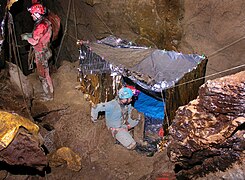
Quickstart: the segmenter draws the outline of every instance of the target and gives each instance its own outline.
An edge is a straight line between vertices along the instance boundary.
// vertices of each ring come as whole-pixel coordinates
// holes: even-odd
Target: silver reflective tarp
[[[87,49],[88,51],[83,53],[85,57],[87,63],[93,61],[94,67],[96,67],[96,62],[91,57],[98,55],[102,59],[108,63],[110,63],[110,68],[112,73],[116,72],[132,80],[132,81],[145,89],[153,91],[159,92],[163,90],[174,86],[186,73],[190,72],[197,67],[200,62],[206,58],[197,54],[184,54],[173,51],[160,50],[158,49],[143,47],[139,47],[132,43],[113,36],[110,36],[106,38],[95,43],[91,43],[87,44]],[[98,69],[94,68],[89,72],[98,72]],[[91,56],[91,55],[88,56],[89,51],[96,55]],[[82,69],[84,61],[80,61],[81,67]]]

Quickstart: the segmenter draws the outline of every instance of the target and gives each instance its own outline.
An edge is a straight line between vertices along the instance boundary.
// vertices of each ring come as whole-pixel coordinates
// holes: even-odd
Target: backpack
[[[60,21],[61,21],[59,17],[59,16],[54,13],[50,11],[49,10],[47,17],[47,19],[51,22],[52,30],[52,41],[56,40],[58,37],[59,32],[60,28]]]

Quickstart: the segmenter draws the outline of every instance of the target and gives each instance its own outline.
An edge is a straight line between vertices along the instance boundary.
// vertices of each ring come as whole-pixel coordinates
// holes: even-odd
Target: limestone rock
[[[0,163],[6,163],[6,166],[19,166],[27,169],[31,167],[40,171],[42,171],[47,165],[47,159],[45,153],[41,147],[43,140],[39,133],[39,127],[34,123],[30,120],[19,115],[15,113],[11,113],[4,111],[0,111]]]
[[[21,128],[18,134],[15,138],[8,146],[8,147],[0,151],[0,161],[6,162],[7,164],[12,165],[18,165],[27,167],[31,167],[40,171],[44,170],[42,169],[47,166],[47,158],[43,150],[39,147],[39,142],[34,139],[33,138],[25,129]]]
[[[180,107],[170,128],[170,139],[168,149],[168,155],[175,164],[177,176],[183,178],[191,178],[205,175],[210,172],[214,172],[218,170],[224,171],[235,162],[243,161],[241,156],[245,147],[244,135],[245,111],[245,71],[233,75],[209,81],[199,88],[199,97],[195,100],[191,101],[188,105]]]
[[[18,67],[18,70],[17,67],[15,64],[9,63],[8,64],[9,68],[10,80],[13,84],[17,85],[17,86],[21,92],[23,89],[23,93],[26,94],[24,95],[30,99],[32,99],[34,91],[33,92],[33,88],[31,84],[28,80],[27,78]]]

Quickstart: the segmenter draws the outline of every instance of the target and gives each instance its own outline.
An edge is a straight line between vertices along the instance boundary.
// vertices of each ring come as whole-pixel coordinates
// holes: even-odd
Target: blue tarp
[[[163,121],[164,117],[164,102],[162,101],[160,101],[142,92],[140,92],[138,96],[138,98],[135,103],[134,106],[138,111],[144,113],[144,115],[150,117],[154,119],[157,119]]]

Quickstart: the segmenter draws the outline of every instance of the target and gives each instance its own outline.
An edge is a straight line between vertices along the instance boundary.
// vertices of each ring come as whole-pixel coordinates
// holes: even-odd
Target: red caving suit
[[[37,71],[39,75],[40,81],[42,82],[42,86],[44,91],[46,95],[50,95],[53,96],[53,85],[52,80],[50,76],[49,71],[48,61],[51,56],[52,56],[52,52],[49,47],[52,34],[52,30],[51,23],[47,18],[43,17],[44,18],[40,20],[35,23],[35,25],[34,29],[32,33],[32,37],[27,39],[28,42],[33,46],[35,54],[35,62],[37,67]]]

